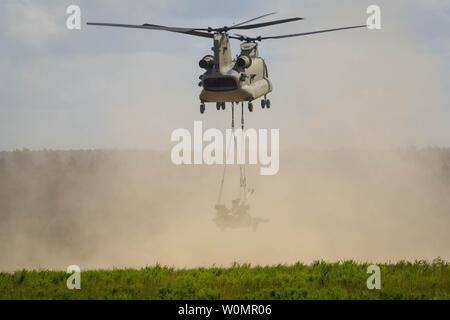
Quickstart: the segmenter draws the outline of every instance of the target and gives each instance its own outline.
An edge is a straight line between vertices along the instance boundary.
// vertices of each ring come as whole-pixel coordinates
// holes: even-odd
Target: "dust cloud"
[[[270,219],[255,232],[250,229],[219,230],[212,221],[222,170],[221,166],[176,166],[170,163],[170,153],[138,150],[56,151],[20,151],[0,153],[0,270],[52,268],[63,269],[74,263],[84,268],[140,267],[157,263],[179,267],[209,266],[214,264],[228,266],[234,261],[265,265],[300,261],[308,263],[320,259],[331,261],[346,259],[378,262],[420,259],[449,258],[450,188],[450,150],[437,148],[419,149],[410,148],[390,150],[338,149],[334,150],[292,149],[282,151],[280,172],[274,176],[258,175],[259,166],[249,166],[248,171],[249,186],[256,190],[251,202],[251,215]],[[239,192],[238,168],[230,166],[226,177],[224,197],[228,205]]]
[[[443,2],[415,1],[381,1],[383,28],[377,31],[359,30],[261,44],[260,53],[267,63],[274,90],[270,95],[271,110],[257,110],[246,118],[246,128],[280,128],[280,170],[276,176],[259,176],[259,165],[248,167],[248,185],[256,191],[250,202],[252,216],[270,219],[255,232],[250,229],[237,229],[220,232],[212,220],[222,172],[221,166],[174,166],[170,160],[170,133],[177,128],[191,128],[193,120],[204,119],[205,127],[224,129],[229,126],[229,112],[212,112],[215,106],[209,105],[203,119],[198,114],[198,59],[209,52],[209,42],[179,42],[187,49],[181,53],[169,45],[164,52],[155,52],[158,41],[152,40],[142,52],[122,52],[123,41],[111,41],[121,47],[111,53],[109,47],[92,55],[30,56],[31,69],[19,68],[23,63],[21,54],[2,66],[8,76],[7,93],[1,103],[4,108],[1,145],[8,150],[20,146],[36,149],[100,149],[105,147],[136,148],[141,150],[30,151],[0,152],[0,270],[44,268],[63,269],[74,263],[82,268],[140,267],[157,263],[182,267],[229,265],[233,262],[269,264],[349,259],[376,262],[437,258],[450,260],[450,149],[426,146],[449,146],[448,58],[429,43],[442,43],[447,35],[417,25],[418,17],[438,18],[448,5]],[[296,30],[312,30],[364,23],[369,2],[341,1],[321,4],[286,1],[280,6],[286,13],[308,17],[300,26],[280,25],[262,35],[288,34]],[[239,185],[238,168],[230,166],[223,196],[228,205],[237,197]],[[83,49],[89,39],[97,47],[102,34],[90,31],[77,42]],[[23,104],[6,99],[12,92],[26,98]],[[140,34],[126,33],[126,37],[145,43]],[[238,43],[233,41],[233,55],[238,53]],[[117,21],[135,21],[125,15]]]

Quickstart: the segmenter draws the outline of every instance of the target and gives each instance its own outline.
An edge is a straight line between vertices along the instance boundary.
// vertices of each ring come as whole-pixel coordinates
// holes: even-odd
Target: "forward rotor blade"
[[[276,14],[276,12],[271,12],[273,13],[269,13],[252,19],[236,24],[230,27],[231,28],[232,28],[243,25],[244,24],[257,20],[268,16]]]
[[[165,31],[179,33],[187,34],[197,36],[211,38],[213,38],[213,35],[211,34],[195,31],[191,28],[181,28],[171,27],[156,25],[149,24],[139,25],[117,24],[109,23],[94,23],[88,22],[87,25],[100,26],[114,27],[129,28],[141,29],[154,30]]]
[[[272,25],[281,24],[295,21],[302,20],[304,19],[302,18],[297,17],[295,18],[283,19],[279,20],[271,21],[263,23],[254,24],[250,25],[238,26],[233,26],[228,28],[229,30],[234,29],[251,29],[264,27]]]
[[[261,37],[260,39],[262,40],[273,39],[279,39],[293,37],[309,35],[313,34],[329,32],[343,30],[357,28],[367,27],[367,25],[360,25],[358,26],[354,26],[346,27],[331,29],[315,31],[309,32],[292,34],[276,36]]]
[[[162,26],[154,25],[132,25],[124,24],[104,23],[93,23],[89,22],[86,24],[90,25],[101,26],[115,27],[132,28],[146,29],[159,30],[170,31],[177,32],[181,32],[193,30],[192,28],[179,28]]]

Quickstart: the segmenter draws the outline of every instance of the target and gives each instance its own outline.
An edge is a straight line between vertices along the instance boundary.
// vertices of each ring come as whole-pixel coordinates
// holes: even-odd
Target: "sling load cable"
[[[243,138],[241,149],[241,154],[244,158],[244,164],[240,164],[240,195],[241,193],[240,199],[243,199],[244,204],[245,203],[247,202],[247,188],[246,181],[245,162],[246,154],[245,149],[245,145],[244,124],[244,102],[242,102],[241,105],[241,127],[242,131],[241,133]]]
[[[246,172],[245,161],[244,164],[240,164],[240,198],[245,204],[247,201],[247,189],[246,176]],[[242,102],[241,109],[241,127],[242,131],[241,133],[244,140],[241,146],[242,150],[241,151],[241,155],[243,155],[245,160],[246,154],[244,154],[245,150],[245,136],[243,135],[244,129],[244,102]],[[224,180],[225,179],[227,163],[226,158],[223,172],[222,179],[220,185],[219,194],[217,204],[221,204],[223,190]],[[234,116],[234,104],[232,101],[232,138],[234,143],[233,148],[237,153],[237,144],[235,135]],[[229,140],[228,151],[231,143],[231,139]],[[237,159],[237,154],[236,157]]]
[[[219,193],[218,197],[217,204],[221,204],[221,200],[222,196],[224,181],[226,173],[227,163],[227,157],[228,151],[230,147],[231,143],[232,140],[230,139],[228,146],[227,150],[226,148],[225,159],[224,168],[222,178],[220,185]],[[232,132],[232,137],[231,137],[233,140],[235,142],[234,130],[234,102],[232,102],[232,122],[231,126]],[[234,142],[234,146],[233,146],[235,149],[235,144]]]

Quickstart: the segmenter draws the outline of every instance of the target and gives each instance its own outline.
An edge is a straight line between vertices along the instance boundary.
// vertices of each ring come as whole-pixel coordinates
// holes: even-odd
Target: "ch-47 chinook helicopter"
[[[203,87],[200,97],[200,111],[203,115],[205,108],[205,102],[215,102],[217,110],[224,110],[226,102],[236,103],[241,102],[248,102],[248,109],[252,113],[254,100],[262,97],[261,108],[270,108],[271,104],[266,95],[272,91],[272,85],[268,77],[268,72],[266,64],[263,58],[259,56],[257,41],[272,39],[280,39],[334,31],[366,27],[366,25],[353,26],[284,35],[249,37],[242,35],[229,35],[228,32],[232,30],[247,30],[296,21],[304,19],[298,17],[253,24],[249,23],[276,13],[272,12],[234,25],[215,28],[189,28],[171,27],[146,23],[142,25],[135,25],[104,23],[86,23],[89,25],[145,29],[166,31],[213,39],[213,55],[207,55],[200,60],[199,66],[207,71],[201,76],[199,86]],[[241,52],[236,59],[232,59],[230,43],[229,39],[235,39],[243,42],[240,47]]]

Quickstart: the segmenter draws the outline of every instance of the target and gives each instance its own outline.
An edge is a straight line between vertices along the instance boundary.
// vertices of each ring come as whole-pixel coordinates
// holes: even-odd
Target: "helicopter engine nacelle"
[[[245,55],[242,55],[238,57],[236,61],[236,64],[238,68],[243,69],[249,68],[252,64],[252,60],[249,56]]]
[[[199,61],[199,64],[200,68],[205,69],[207,70],[212,68],[214,65],[214,57],[210,55],[208,55],[204,57]]]

